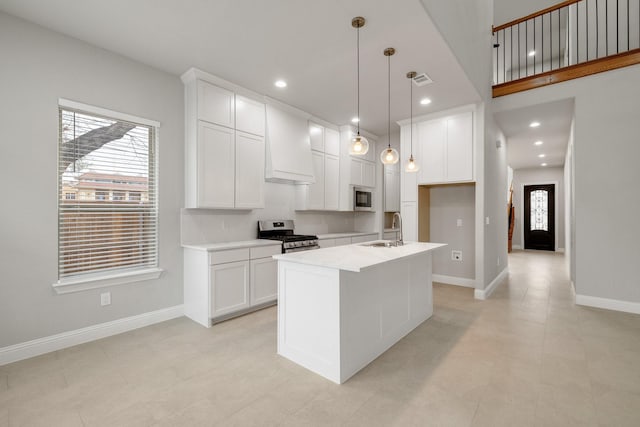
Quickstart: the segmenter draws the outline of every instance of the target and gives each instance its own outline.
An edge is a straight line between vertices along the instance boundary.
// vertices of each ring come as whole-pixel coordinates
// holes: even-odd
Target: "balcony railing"
[[[496,97],[630,65],[640,63],[640,0],[569,0],[527,16],[493,28],[494,51],[493,96]]]

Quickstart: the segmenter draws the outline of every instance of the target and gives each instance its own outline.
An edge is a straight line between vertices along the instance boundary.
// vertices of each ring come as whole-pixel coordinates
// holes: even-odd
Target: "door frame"
[[[554,252],[558,252],[558,214],[559,210],[558,201],[558,181],[541,181],[543,182],[527,183],[521,183],[520,190],[520,207],[521,211],[520,222],[520,234],[522,249],[524,250],[525,245],[524,242],[524,186],[541,185],[554,185],[554,207],[555,205],[554,214]]]

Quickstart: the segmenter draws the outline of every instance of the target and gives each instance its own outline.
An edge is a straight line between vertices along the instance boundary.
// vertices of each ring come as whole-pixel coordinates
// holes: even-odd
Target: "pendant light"
[[[405,166],[405,172],[411,173],[419,171],[419,165],[415,162],[412,151],[412,146],[413,140],[412,136],[413,126],[412,122],[413,114],[412,110],[413,104],[412,98],[413,90],[413,78],[418,74],[414,71],[410,71],[406,76],[410,82],[410,91],[411,95],[410,98],[411,102],[410,107],[410,143],[411,151],[410,156]]]
[[[388,140],[388,147],[381,152],[380,157],[383,164],[394,164],[398,162],[399,158],[398,151],[390,146],[390,93],[391,95],[390,86],[390,77],[391,73],[390,68],[390,57],[395,54],[395,48],[388,48],[384,50],[384,54],[388,59],[388,134],[387,132]]]
[[[359,29],[365,25],[365,19],[362,17],[356,17],[352,19],[352,25],[357,31],[357,120],[358,118],[357,127],[357,135],[352,137],[349,152],[352,155],[364,155],[368,152],[369,146],[368,140],[364,137],[360,135],[360,91],[359,72],[360,68],[359,53]]]

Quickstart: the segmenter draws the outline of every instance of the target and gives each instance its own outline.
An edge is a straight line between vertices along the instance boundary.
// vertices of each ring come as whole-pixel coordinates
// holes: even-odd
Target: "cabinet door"
[[[234,93],[201,80],[197,81],[197,109],[198,119],[223,126],[233,128],[235,125],[235,100]]]
[[[340,152],[340,135],[338,131],[328,128],[324,128],[324,152],[331,155],[335,156],[339,156]]]
[[[324,143],[325,135],[325,128],[322,126],[317,124],[310,121],[309,124],[309,129],[310,145],[312,150],[315,150],[320,152],[324,152],[325,148],[325,141]]]
[[[250,275],[250,302],[252,306],[277,300],[277,261],[269,257],[269,258],[254,259],[250,261],[251,270]]]
[[[265,155],[264,138],[262,137],[241,132],[236,132],[235,143],[235,208],[264,208],[264,163]]]
[[[375,168],[375,164],[370,162],[362,162],[362,185],[368,187],[375,187],[376,185]]]
[[[400,210],[400,200],[399,175],[398,171],[391,168],[387,168],[385,165],[385,172],[384,189],[385,193],[384,206],[384,212],[396,212]]]
[[[240,131],[249,133],[254,135],[263,136],[265,135],[265,104],[255,100],[238,95],[236,95],[235,102],[235,128]]]
[[[315,178],[315,183],[309,184],[308,193],[308,209],[313,210],[320,210],[324,209],[325,198],[324,191],[324,183],[325,179],[324,172],[324,154],[313,151],[312,154],[312,158],[313,170]]]
[[[402,202],[401,206],[402,226],[403,240],[406,242],[414,242],[418,241],[418,227],[417,220],[418,216],[417,209],[417,202]]]
[[[420,156],[418,159],[421,168],[418,172],[418,184],[441,183],[446,181],[445,160],[446,133],[447,129],[446,124],[446,120],[441,119],[418,123],[418,138],[420,149]]]
[[[198,129],[197,171],[198,207],[209,208],[234,208],[235,155],[234,130],[232,129],[203,122],[199,122]]]
[[[350,184],[358,186],[363,185],[363,178],[362,180],[363,173],[363,169],[362,162],[359,160],[351,158],[350,161]]]
[[[249,260],[210,266],[210,317],[213,318],[244,309],[249,307],[250,303],[249,296]]]
[[[456,181],[469,181],[473,179],[473,127],[472,112],[457,115],[447,120],[447,148],[446,152],[447,166],[447,181],[451,182]]]
[[[324,160],[324,198],[325,196],[324,205],[325,210],[339,210],[339,157],[329,155],[325,155]]]

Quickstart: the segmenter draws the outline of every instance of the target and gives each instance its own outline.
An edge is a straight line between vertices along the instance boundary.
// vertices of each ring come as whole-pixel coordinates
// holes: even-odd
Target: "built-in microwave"
[[[354,211],[373,211],[373,192],[369,189],[354,187],[354,194],[353,198],[354,202]]]

